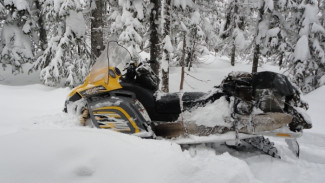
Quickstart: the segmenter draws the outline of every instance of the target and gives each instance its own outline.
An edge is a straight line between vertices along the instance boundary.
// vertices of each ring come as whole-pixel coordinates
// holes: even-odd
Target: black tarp
[[[281,74],[276,73],[268,71],[263,71],[265,72],[261,72],[255,73],[253,75],[252,82],[253,88],[254,90],[259,89],[272,89],[277,91],[280,95],[285,96],[290,96],[294,95],[294,88],[290,82],[289,81],[287,77]]]

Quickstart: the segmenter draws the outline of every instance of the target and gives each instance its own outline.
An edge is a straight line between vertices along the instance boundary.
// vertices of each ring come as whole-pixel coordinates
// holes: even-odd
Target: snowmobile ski
[[[296,138],[288,138],[286,139],[285,140],[285,141],[287,144],[290,150],[294,153],[297,158],[299,158],[300,154],[300,148],[299,143],[298,143]]]

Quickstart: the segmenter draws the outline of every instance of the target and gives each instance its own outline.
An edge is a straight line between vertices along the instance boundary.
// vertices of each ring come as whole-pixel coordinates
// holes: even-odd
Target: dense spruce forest
[[[161,90],[168,91],[169,67],[174,66],[183,66],[190,70],[193,65],[199,63],[200,58],[209,54],[229,57],[232,66],[241,61],[252,65],[252,72],[257,72],[259,66],[267,62],[272,62],[282,68],[285,73],[305,94],[325,84],[325,2],[321,0],[0,0],[1,31],[0,60],[3,69],[10,69],[14,75],[23,72],[40,72],[40,79],[45,85],[54,86],[75,86],[81,83],[87,75],[95,60],[100,54],[108,41],[115,40],[127,48],[135,60],[140,60],[140,54],[145,52],[150,54],[151,65],[155,73],[161,76]],[[25,64],[30,64],[29,68],[23,69]]]

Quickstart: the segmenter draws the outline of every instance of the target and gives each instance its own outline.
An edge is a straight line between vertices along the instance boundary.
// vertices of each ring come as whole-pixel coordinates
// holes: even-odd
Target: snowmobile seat
[[[151,90],[143,87],[136,83],[121,83],[123,90],[131,91],[135,94],[137,99],[141,102],[146,109],[152,121],[164,121],[169,122],[177,120],[180,112],[179,98],[173,95],[168,94],[167,98],[163,97],[163,100],[157,102],[155,97],[154,96],[154,90]],[[159,105],[159,107],[156,106]]]
[[[183,110],[186,110],[191,108],[195,106],[203,105],[208,102],[204,99],[203,99],[206,94],[207,93],[199,92],[185,92],[184,94],[180,95],[180,93],[171,93],[160,96],[156,101],[156,108],[159,113],[175,113],[179,114],[182,110],[180,106],[180,96],[182,96]]]
[[[178,114],[181,112],[180,101],[179,95],[176,93],[167,93],[169,94],[164,94],[161,96],[157,97],[155,103],[156,101],[156,108],[157,112],[165,114],[168,113],[173,113]]]
[[[181,111],[180,101],[180,97],[179,93],[168,93],[161,96],[157,97],[154,90],[147,89],[136,83],[131,83],[127,82],[125,83],[121,83],[123,90],[131,91],[135,94],[137,99],[143,104],[147,111],[152,121],[164,121],[169,122],[177,120]],[[202,106],[209,102],[212,102],[218,99],[225,94],[219,93],[209,94],[209,96],[205,96],[208,94],[201,92],[186,92],[182,95],[183,109],[186,110],[196,106]]]

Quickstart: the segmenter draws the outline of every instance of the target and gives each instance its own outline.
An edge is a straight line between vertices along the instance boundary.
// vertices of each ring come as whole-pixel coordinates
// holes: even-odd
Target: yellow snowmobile
[[[83,84],[73,89],[66,100],[64,111],[75,113],[81,117],[81,121],[84,125],[89,118],[93,125],[98,128],[109,129],[146,138],[154,138],[158,136],[166,138],[184,137],[193,135],[206,138],[192,141],[182,140],[176,141],[181,144],[204,143],[218,141],[218,135],[232,133],[237,140],[241,139],[273,156],[278,157],[277,152],[272,143],[264,139],[263,136],[275,136],[287,138],[291,146],[299,147],[295,139],[301,136],[303,129],[311,128],[311,123],[302,111],[308,106],[300,100],[300,92],[294,88],[285,76],[271,72],[260,72],[255,74],[243,73],[230,73],[223,82],[208,93],[195,92],[175,93],[162,94],[157,92],[159,79],[152,71],[148,62],[137,63],[133,61],[127,49],[115,42],[109,42],[101,55],[97,60]],[[187,122],[180,117],[183,111],[191,111],[220,99],[221,97],[225,98],[231,106],[232,113],[228,120],[231,126],[209,126],[199,125],[194,122]],[[299,154],[299,148],[294,151]],[[231,139],[220,138],[225,141]]]

